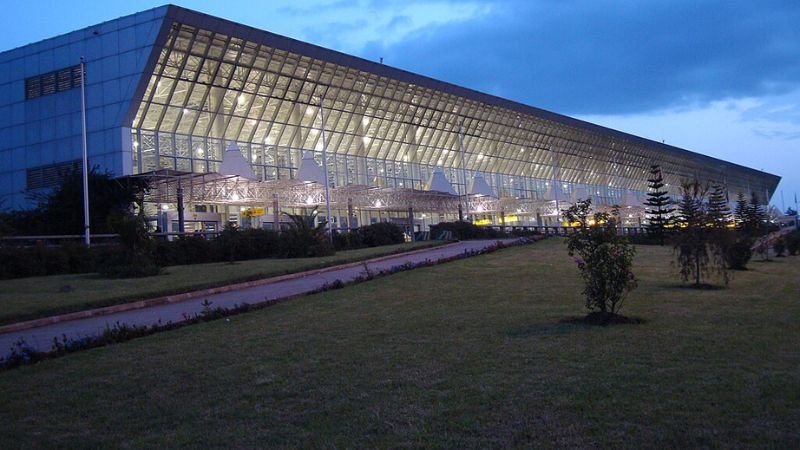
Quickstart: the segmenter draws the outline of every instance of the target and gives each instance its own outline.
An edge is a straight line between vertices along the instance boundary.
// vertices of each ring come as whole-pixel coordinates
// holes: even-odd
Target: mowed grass
[[[679,287],[669,263],[669,248],[639,247],[635,268],[641,285],[629,298],[623,312],[646,319],[646,324],[602,328],[560,323],[561,318],[585,314],[576,268],[560,240],[553,240],[399,274],[342,289],[304,297],[263,310],[185,328],[0,373],[0,447],[5,448],[333,448],[448,448],[615,447],[644,448],[727,447],[800,448],[800,258],[781,258],[772,263],[751,263],[752,271],[737,273],[729,289],[698,291]]]
[[[317,258],[275,259],[248,260],[231,263],[215,263],[166,267],[162,275],[140,278],[118,279],[101,278],[96,274],[75,274],[5,280],[0,280],[0,325],[58,314],[117,304],[126,302],[203,289],[234,283],[320,268],[438,245],[441,241],[422,241],[418,242],[338,252],[333,256]]]

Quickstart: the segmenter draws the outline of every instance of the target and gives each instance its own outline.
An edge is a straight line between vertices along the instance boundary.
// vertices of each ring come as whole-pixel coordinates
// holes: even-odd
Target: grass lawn
[[[106,279],[93,274],[75,274],[5,280],[0,280],[0,325],[52,315],[167,295],[308,270],[441,244],[441,241],[420,241],[420,242],[337,252],[335,256],[315,258],[247,260],[234,263],[216,263],[167,267],[162,275],[142,278],[120,279]]]
[[[146,448],[213,447],[236,448],[352,448],[645,447],[649,448],[726,447],[799,448],[800,439],[800,257],[782,258],[770,263],[751,262],[752,271],[737,273],[729,289],[700,291],[679,287],[669,265],[670,249],[639,246],[635,268],[641,285],[630,297],[622,312],[649,320],[646,324],[602,328],[560,323],[561,318],[585,314],[576,267],[559,240],[553,239],[528,246],[511,248],[488,255],[403,273],[339,290],[317,294],[225,320],[210,322],[0,373],[0,448]]]

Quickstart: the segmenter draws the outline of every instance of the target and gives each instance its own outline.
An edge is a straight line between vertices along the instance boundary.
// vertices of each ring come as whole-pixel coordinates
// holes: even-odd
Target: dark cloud
[[[800,86],[800,4],[794,0],[749,2],[680,0],[658,1],[522,1],[493,1],[493,13],[477,19],[425,30],[387,47],[372,42],[362,53],[370,59],[382,54],[388,64],[432,77],[533,105],[569,114],[615,114],[634,113],[669,107],[700,105],[719,99],[784,93]]]

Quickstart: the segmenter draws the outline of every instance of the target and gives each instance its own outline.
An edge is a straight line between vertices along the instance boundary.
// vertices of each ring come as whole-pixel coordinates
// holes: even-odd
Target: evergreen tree
[[[748,206],[747,199],[744,194],[740,192],[737,196],[736,204],[734,211],[734,219],[737,229],[744,231],[744,225],[746,221],[748,212]]]
[[[674,212],[676,208],[669,208],[672,203],[668,195],[668,191],[664,190],[665,185],[661,171],[660,166],[652,164],[650,172],[650,178],[648,178],[648,186],[647,201],[643,204],[651,209],[645,210],[648,221],[648,232],[659,240],[660,245],[664,246],[664,237],[665,229],[670,223],[670,214]]]
[[[714,228],[721,229],[726,229],[731,222],[731,213],[727,198],[727,194],[723,186],[715,184],[708,194],[707,213],[709,221],[709,225]]]
[[[766,229],[766,224],[767,216],[765,211],[759,202],[755,193],[752,193],[748,202],[744,194],[740,193],[737,198],[735,210],[735,216],[738,229],[744,234],[751,237],[756,237],[761,235]]]
[[[703,278],[715,273],[722,275],[726,285],[728,281],[727,263],[724,256],[724,249],[717,237],[718,233],[714,233],[709,225],[710,221],[707,209],[706,199],[708,188],[701,185],[696,181],[682,183],[682,197],[678,203],[679,221],[680,226],[675,243],[676,256],[681,278],[685,281],[693,280],[693,287],[701,287]]]

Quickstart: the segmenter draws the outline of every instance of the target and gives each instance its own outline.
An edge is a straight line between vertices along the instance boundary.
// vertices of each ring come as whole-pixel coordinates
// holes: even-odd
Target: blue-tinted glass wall
[[[28,100],[25,96],[25,79],[76,65],[83,56],[87,64],[86,83],[88,145],[90,165],[120,175],[130,174],[132,162],[129,124],[123,123],[161,27],[167,7],[163,7],[121,18],[8,51],[0,53],[0,209],[6,210],[33,207],[27,191],[26,169],[79,159],[81,155],[80,89],[73,89]]]

